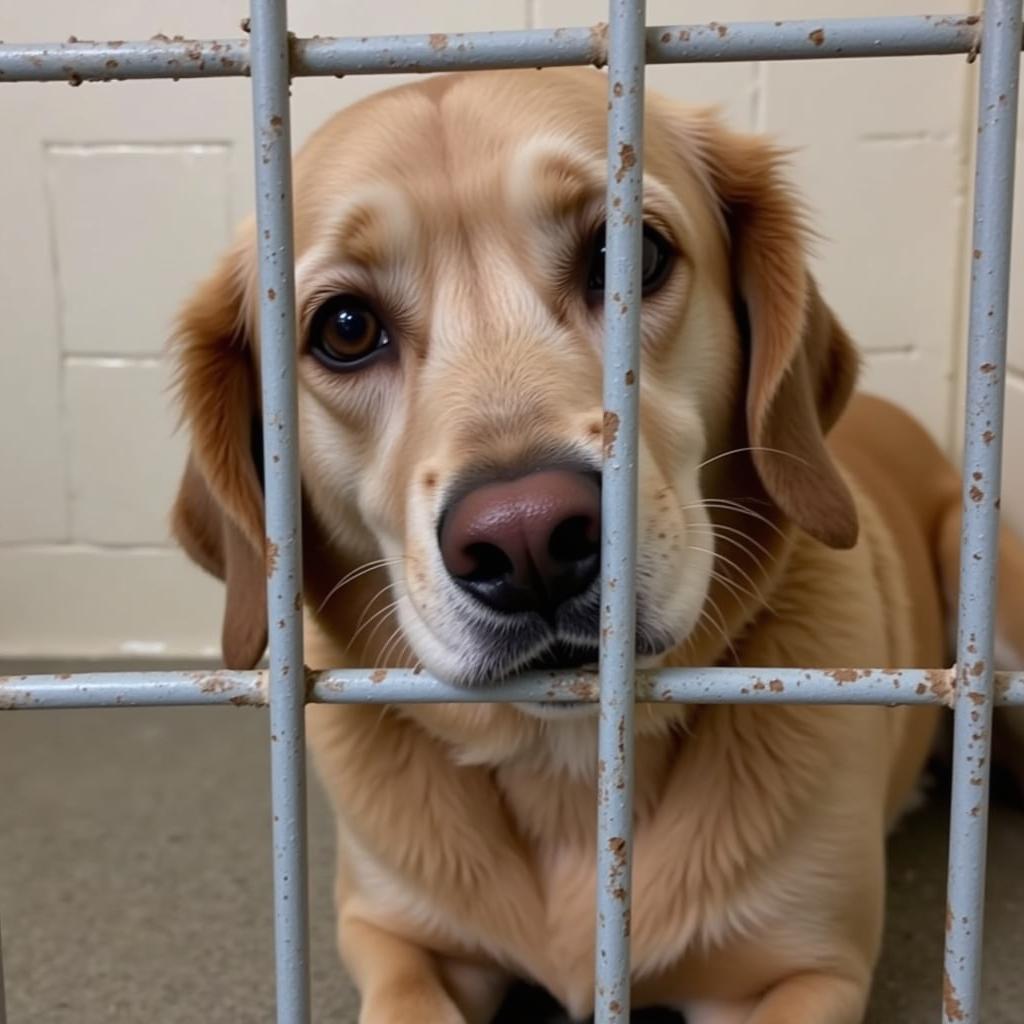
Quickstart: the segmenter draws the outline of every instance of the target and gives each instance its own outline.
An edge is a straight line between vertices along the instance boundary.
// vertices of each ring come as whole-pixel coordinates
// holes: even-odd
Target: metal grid
[[[305,796],[304,703],[562,700],[601,700],[595,1024],[625,1024],[630,1010],[629,932],[633,778],[632,720],[634,701],[888,704],[943,703],[956,708],[943,1024],[978,1024],[992,705],[1024,703],[1024,672],[993,671],[993,634],[1001,459],[1002,426],[1022,0],[989,0],[983,16],[904,17],[645,27],[645,0],[611,0],[608,26],[452,35],[293,39],[288,36],[285,0],[251,0],[250,39],[0,45],[0,82],[65,80],[69,82],[252,75],[261,286],[262,386],[267,536],[278,552],[267,590],[271,620],[285,624],[270,634],[269,671],[136,673],[0,677],[0,708],[269,704],[271,743],[278,1024],[306,1024],[310,1021]],[[634,672],[635,590],[608,585],[611,578],[633,579],[635,562],[637,399],[638,357],[639,301],[606,303],[604,410],[619,426],[603,468],[602,627],[600,674],[539,673],[496,687],[462,690],[411,671],[303,671],[294,296],[289,77],[595,64],[625,88],[609,91],[609,160],[606,294],[639,297],[645,64],[961,54],[980,55],[981,65],[963,477],[963,517],[957,667],[947,670],[715,668]],[[0,963],[0,1024],[5,1020]],[[626,146],[634,160],[619,159]]]

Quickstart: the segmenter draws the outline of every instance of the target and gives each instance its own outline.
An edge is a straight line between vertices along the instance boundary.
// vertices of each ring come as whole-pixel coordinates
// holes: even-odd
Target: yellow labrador
[[[378,95],[337,115],[307,145],[295,163],[301,453],[309,662],[313,667],[410,664],[467,687],[539,666],[584,666],[596,658],[602,444],[601,360],[607,79],[595,70],[444,75]],[[778,150],[762,139],[730,133],[712,114],[649,97],[645,164],[637,651],[644,665],[941,666],[947,661],[944,587],[956,586],[957,474],[920,428],[885,402],[852,397],[858,357],[805,268],[806,232]],[[938,718],[932,709],[853,707],[638,707],[635,891],[632,934],[635,1003],[678,1006],[691,1024],[855,1024],[862,1019],[880,939],[886,831],[911,793]],[[309,733],[339,823],[337,904],[341,953],[363,996],[362,1024],[485,1024],[514,976],[542,983],[578,1018],[592,1009],[596,728],[592,706],[311,707]],[[266,644],[262,494],[253,449],[259,353],[255,232],[251,223],[183,312],[175,345],[192,450],[175,513],[176,533],[195,560],[227,581],[224,652],[230,666],[254,665]],[[1024,648],[1023,602],[1007,590],[1005,640]],[[1018,541],[1004,537],[1005,579],[1024,567]]]

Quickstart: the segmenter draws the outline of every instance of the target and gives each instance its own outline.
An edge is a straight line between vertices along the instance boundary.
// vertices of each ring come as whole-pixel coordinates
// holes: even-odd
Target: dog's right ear
[[[240,244],[231,251],[191,298],[181,314],[173,343],[182,413],[190,433],[191,449],[172,514],[172,530],[187,554],[203,568],[225,581],[227,590],[222,632],[222,649],[225,665],[236,670],[252,668],[264,653],[267,637],[264,510],[253,423],[259,424],[252,337],[246,327],[244,249]]]

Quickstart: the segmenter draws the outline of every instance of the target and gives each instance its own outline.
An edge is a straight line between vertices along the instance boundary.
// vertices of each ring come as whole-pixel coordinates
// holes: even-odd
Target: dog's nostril
[[[499,580],[514,574],[514,566],[507,554],[494,544],[486,543],[473,543],[464,549],[465,554],[472,564],[472,568],[467,572],[461,573],[459,578],[468,582],[485,582]]]
[[[555,468],[536,471],[519,478],[484,483],[458,500],[443,514],[437,537],[444,565],[453,581],[490,609],[505,613],[536,612],[549,617],[559,606],[589,589],[600,572],[600,478],[594,473]]]
[[[572,563],[581,561],[599,552],[600,542],[600,525],[593,517],[581,515],[571,517],[558,524],[551,533],[548,551],[553,561],[560,563]]]

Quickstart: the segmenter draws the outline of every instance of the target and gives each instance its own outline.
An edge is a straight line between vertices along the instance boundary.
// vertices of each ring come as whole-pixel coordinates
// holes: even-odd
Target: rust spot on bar
[[[372,672],[370,677],[371,683],[376,684],[382,683],[387,678],[388,672],[384,669],[378,668]]]
[[[276,300],[276,290],[270,287],[267,291],[267,298],[271,301]]]
[[[972,501],[979,503],[984,499],[984,492],[975,485],[972,485],[969,493]]]
[[[663,44],[667,44],[671,42],[672,37],[670,32],[665,32],[660,36],[660,40]]]
[[[270,540],[269,536],[266,540],[266,547],[265,562],[266,574],[268,578],[273,574],[276,568],[279,551],[278,545]]]
[[[432,33],[429,37],[429,43],[431,47],[436,53],[447,49],[449,40],[447,35],[442,33]]]
[[[985,430],[982,435],[982,439],[985,445],[990,445],[995,436],[991,430]]]
[[[635,373],[631,370],[627,370],[625,377],[625,382],[627,386],[632,386],[635,382]]]
[[[685,29],[680,31],[678,37],[681,42],[689,42],[691,37],[690,31]]]
[[[839,685],[855,682],[860,676],[859,670],[854,669],[835,669],[828,673]]]
[[[199,684],[199,688],[203,693],[212,694],[223,693],[230,689],[230,684],[222,678],[214,675],[211,675],[202,677]]]
[[[616,441],[620,422],[619,416],[614,412],[606,410],[603,417],[603,448],[605,458],[611,458],[614,452],[614,445]]]
[[[817,47],[823,46],[826,40],[826,35],[823,28],[818,28],[809,33],[808,38],[811,43]]]
[[[936,669],[927,671],[926,676],[928,683],[928,687],[933,694],[948,705],[952,704],[953,691],[952,674],[949,670]]]
[[[293,602],[293,607],[295,611],[301,610],[302,604],[302,597],[301,593],[296,593]]]
[[[957,996],[955,988],[949,976],[948,970],[944,970],[943,981],[943,999],[944,1011],[948,1021],[963,1021],[965,1017],[961,1003]]]
[[[784,684],[781,679],[776,678],[769,681],[769,688],[772,693],[781,693],[785,690]]]
[[[634,147],[628,143],[620,144],[619,154],[620,164],[615,173],[615,178],[617,183],[621,183],[623,179],[631,168],[636,165],[636,155]]]
[[[997,369],[996,364],[989,362],[985,362],[980,365],[979,369],[981,373],[988,374],[993,372]]]
[[[625,861],[626,842],[624,838],[617,836],[613,836],[608,841],[608,848],[615,859],[614,870],[621,870],[624,865]]]

